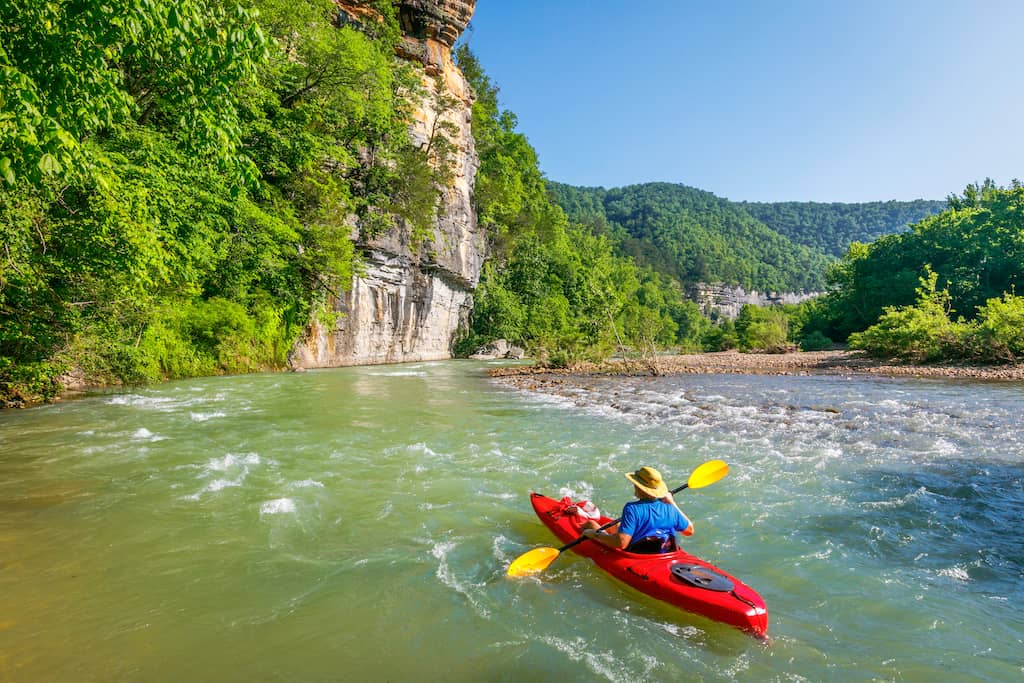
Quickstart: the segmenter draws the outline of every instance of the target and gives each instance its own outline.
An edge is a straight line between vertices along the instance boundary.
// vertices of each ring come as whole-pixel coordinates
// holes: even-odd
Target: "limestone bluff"
[[[295,369],[447,359],[451,357],[452,340],[460,325],[466,324],[486,253],[486,236],[478,224],[472,201],[473,184],[479,163],[471,131],[472,91],[452,58],[452,46],[471,19],[477,0],[406,0],[396,3],[403,34],[397,56],[418,63],[426,96],[416,106],[409,133],[417,143],[425,145],[438,117],[450,123],[455,145],[453,181],[443,188],[442,199],[428,244],[413,248],[410,227],[399,222],[381,236],[356,241],[365,268],[353,278],[350,289],[329,303],[339,315],[333,327],[326,327],[315,319],[289,354],[289,363]],[[335,0],[344,17],[357,20],[372,12],[365,0]],[[438,78],[457,105],[436,111]]]

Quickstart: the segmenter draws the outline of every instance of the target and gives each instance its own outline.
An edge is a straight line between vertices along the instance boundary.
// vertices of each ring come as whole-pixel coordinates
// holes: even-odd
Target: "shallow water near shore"
[[[1018,680],[1024,673],[1024,543],[1019,529],[1024,513],[1024,384],[872,378],[705,375],[653,378],[583,378],[528,393],[486,376],[484,363],[447,362],[193,380],[0,414],[0,680],[36,681],[325,680],[368,681],[589,680]],[[685,548],[738,576],[761,593],[769,606],[771,645],[648,599],[602,574],[589,562],[567,552],[537,579],[507,580],[503,571],[517,555],[539,545],[558,545],[529,509],[528,491],[587,497],[615,515],[631,491],[622,473],[645,463],[657,467],[678,486],[698,464],[715,457],[730,462],[730,476],[707,488],[682,493],[678,499],[697,527]]]

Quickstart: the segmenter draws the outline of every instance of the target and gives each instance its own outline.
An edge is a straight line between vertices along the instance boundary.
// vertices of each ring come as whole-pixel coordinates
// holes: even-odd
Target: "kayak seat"
[[[677,548],[674,535],[664,539],[656,536],[646,537],[630,543],[626,550],[628,552],[640,554],[661,554],[675,551]]]

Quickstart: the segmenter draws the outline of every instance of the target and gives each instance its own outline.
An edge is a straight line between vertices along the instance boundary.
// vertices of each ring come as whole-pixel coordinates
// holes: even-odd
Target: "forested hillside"
[[[823,290],[828,256],[778,234],[735,204],[710,193],[686,186],[666,183],[652,183],[612,189],[576,187],[549,182],[550,195],[567,213],[571,220],[592,224],[615,243],[622,253],[635,258],[639,264],[648,266],[683,283],[709,282],[739,285],[748,290],[797,292]]]
[[[852,242],[870,242],[882,236],[905,231],[909,225],[946,208],[946,201],[915,200],[856,203],[784,202],[772,203],[757,203],[741,202],[736,204],[770,228],[796,242],[835,257],[841,257]]]
[[[911,230],[881,238],[869,244],[860,244],[851,249],[830,273],[833,289],[827,298],[833,338],[845,338],[849,333],[861,331],[875,323],[887,308],[911,306],[920,298],[920,286],[933,274],[932,291],[945,291],[944,315],[973,321],[989,300],[1020,293],[1024,287],[1024,187],[1016,182],[1008,188],[1000,188],[988,181],[983,185],[970,185],[962,196],[949,198],[949,209],[916,223]],[[1024,348],[1024,320],[1023,316],[1016,324],[1016,333]]]

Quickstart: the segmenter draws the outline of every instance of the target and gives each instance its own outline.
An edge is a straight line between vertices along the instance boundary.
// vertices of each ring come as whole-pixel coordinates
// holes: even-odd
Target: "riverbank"
[[[502,367],[492,370],[490,374],[517,384],[517,378],[565,375],[644,375],[727,374],[805,375],[816,374],[841,375],[873,375],[900,377],[1024,381],[1024,364],[982,366],[958,364],[915,365],[874,359],[857,352],[844,350],[780,354],[741,353],[733,351],[665,356],[642,359],[612,359],[599,363],[578,363],[566,368],[543,368],[535,366]]]

